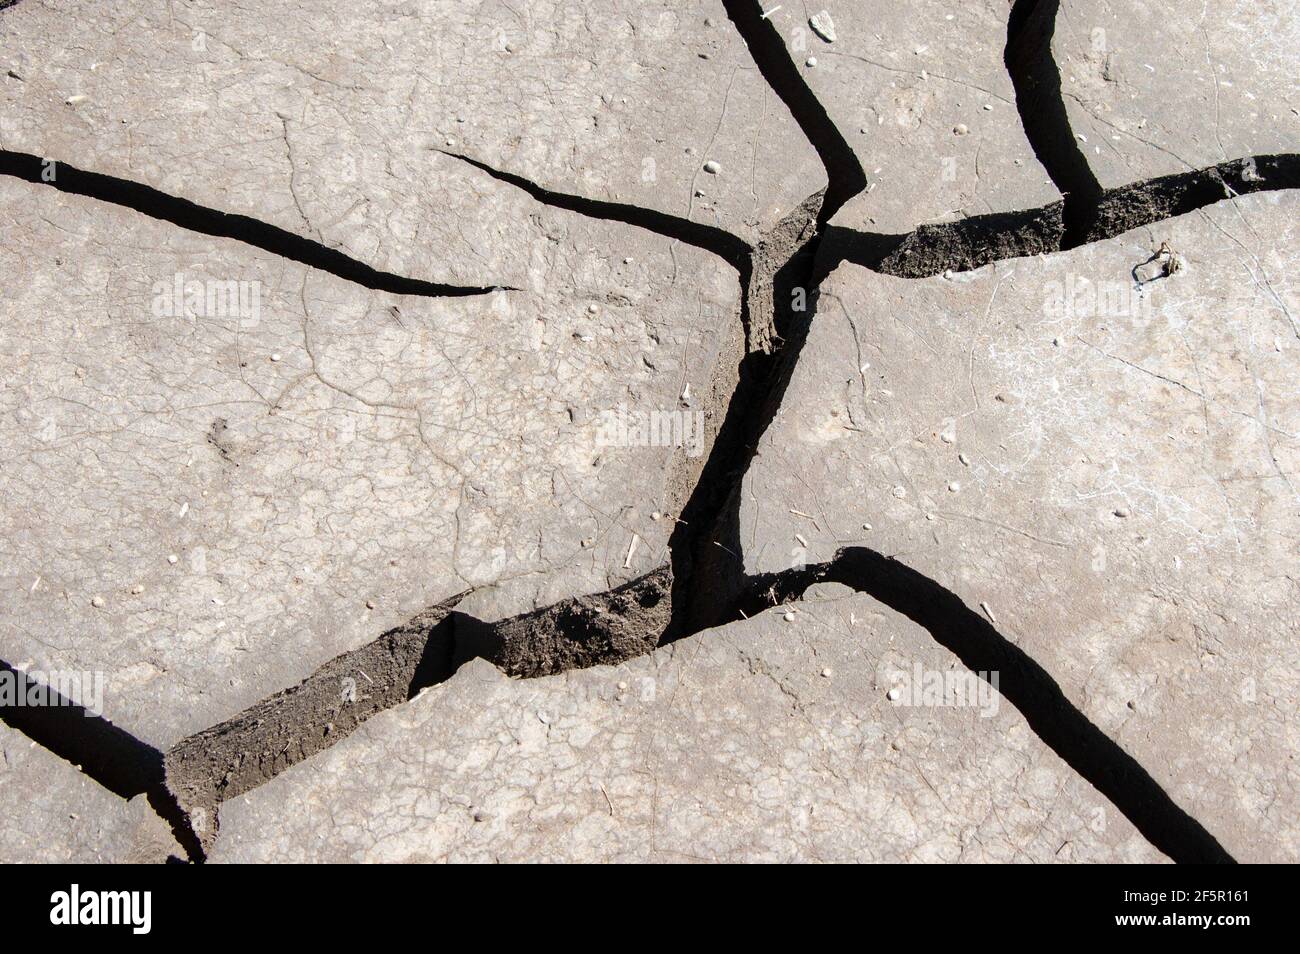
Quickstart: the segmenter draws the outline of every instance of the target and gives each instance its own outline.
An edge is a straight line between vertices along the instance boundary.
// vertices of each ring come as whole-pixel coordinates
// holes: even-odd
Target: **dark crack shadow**
[[[629,204],[589,198],[550,190],[521,176],[500,170],[467,156],[443,150],[434,151],[463,162],[502,182],[520,189],[542,204],[583,215],[591,218],[628,224],[715,254],[746,276],[751,250],[747,243],[723,229],[651,209]]]
[[[1079,248],[1234,198],[1255,193],[1300,188],[1300,154],[1247,156],[1191,171],[1167,175],[1104,191],[1086,213],[1086,232],[1072,234],[1065,225],[1063,201],[1032,209],[984,214],[949,223],[924,225],[909,234],[895,235],[865,232],[841,226],[829,226],[822,248],[819,280],[844,261],[879,273],[909,279],[932,277],[948,271],[959,272],[1014,258],[1049,254]]]
[[[173,834],[192,860],[201,860],[202,854],[185,817],[167,790],[164,780],[164,757],[160,751],[52,688],[39,684],[25,673],[0,659],[0,674],[6,674],[13,682],[16,700],[29,700],[33,689],[45,696],[41,705],[18,704],[0,707],[0,720],[60,758],[113,794],[125,800],[144,794],[155,812],[171,827]]]
[[[816,311],[819,288],[813,277],[821,236],[816,232],[823,195],[817,192],[774,228],[755,254],[754,278],[744,293],[753,319],[746,328],[746,349],[739,362],[737,381],[724,410],[722,421],[699,478],[685,504],[669,542],[673,571],[673,619],[664,640],[670,642],[716,623],[718,608],[726,605],[743,569],[738,527],[739,488],[759,444],[781,402]],[[759,326],[758,315],[771,316]]]
[[[420,280],[380,271],[335,249],[247,216],[218,211],[166,193],[140,183],[104,174],[81,170],[65,162],[7,150],[0,150],[0,174],[74,195],[118,205],[196,233],[236,240],[270,253],[331,274],[370,289],[401,295],[429,297],[464,297],[518,289],[501,286],[462,286]]]
[[[1203,826],[1179,807],[1149,773],[1073,705],[1049,673],[954,593],[906,565],[867,548],[855,547],[841,550],[833,561],[783,573],[751,577],[746,597],[737,607],[735,617],[753,615],[775,603],[799,598],[809,585],[822,581],[837,582],[868,595],[925,628],[937,642],[956,655],[971,673],[999,673],[998,691],[1013,704],[1041,740],[1122,812],[1150,843],[1178,863],[1233,863],[1234,859]]]
[[[1063,219],[1066,244],[1078,241],[1090,232],[1102,189],[1072,131],[1062,93],[1060,74],[1051,49],[1060,0],[1015,0],[1009,16],[1004,64],[1011,78],[1023,130],[1037,158],[1064,197]]]
[[[866,187],[867,177],[855,153],[818,99],[811,91],[789,53],[782,37],[756,0],[722,0],[727,14],[741,36],[764,79],[785,105],[816,152],[826,171],[828,182],[818,219],[819,227],[829,221],[843,205]]]

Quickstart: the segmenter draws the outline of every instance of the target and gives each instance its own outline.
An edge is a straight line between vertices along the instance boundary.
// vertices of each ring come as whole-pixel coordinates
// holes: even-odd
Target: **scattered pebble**
[[[872,524],[868,523],[863,523],[861,528],[865,531],[872,531]]]
[[[887,697],[891,702],[895,702],[900,698],[901,694],[899,689],[895,687],[890,689],[887,693]]]
[[[837,39],[833,21],[828,11],[824,10],[808,19],[809,25],[818,36],[827,43],[833,43]]]
[[[653,521],[657,521],[661,519],[662,515],[660,512],[656,511],[651,513],[651,518]]]
[[[992,111],[993,108],[991,104],[986,104],[982,107],[984,111]]]
[[[144,590],[144,586],[137,584],[132,587],[130,591],[132,595],[140,595]]]
[[[959,453],[958,458],[959,462],[964,466],[969,466],[970,461],[967,455],[963,453]]]
[[[954,133],[959,136],[966,135],[969,131],[968,127],[964,124],[959,123],[954,128]]]
[[[599,309],[595,303],[588,304],[588,312],[593,315],[598,313]]]
[[[709,160],[704,163],[703,168],[704,171],[710,174],[715,175],[719,174],[721,167],[717,161],[713,160]]]
[[[634,260],[631,256],[623,258],[623,262],[625,265],[629,265],[633,264]]]
[[[958,481],[950,481],[947,486],[949,491],[955,493],[960,492],[961,486]]]
[[[898,499],[902,499],[906,497],[906,489],[900,485],[894,487],[892,491],[893,496]]]
[[[796,617],[796,613],[792,610],[789,610],[785,612],[783,617],[785,621],[790,622],[794,621]]]
[[[1130,510],[1126,507],[1120,507],[1113,511],[1114,515],[1119,518],[1126,518],[1130,516]]]
[[[279,362],[282,356],[278,353],[274,353],[270,355],[270,360],[273,362]]]
[[[821,674],[823,678],[830,678],[833,674],[833,670],[828,667],[822,669]]]
[[[955,442],[955,431],[947,430],[940,433],[940,439],[947,444],[951,444]]]
[[[372,610],[376,607],[372,600],[365,600],[365,606],[368,610]]]
[[[817,65],[817,60],[815,56],[809,56],[806,61],[806,66],[810,68],[815,68]]]
[[[620,691],[626,691],[628,687],[628,683],[625,681],[619,681],[617,684],[617,689]]]
[[[167,557],[168,563],[175,565],[178,561],[178,557],[176,554],[172,554]]]
[[[93,607],[100,608],[104,606],[105,602],[102,596],[97,595],[91,598],[90,602]]]

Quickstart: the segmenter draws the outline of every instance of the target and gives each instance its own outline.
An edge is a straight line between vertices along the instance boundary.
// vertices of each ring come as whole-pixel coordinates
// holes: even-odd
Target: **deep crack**
[[[547,205],[644,229],[716,254],[738,271],[741,293],[738,337],[711,410],[722,417],[669,542],[672,564],[609,592],[574,598],[490,625],[453,610],[460,596],[442,602],[361,648],[327,662],[301,683],[181,742],[164,755],[107,721],[70,707],[4,709],[2,718],[124,799],[144,792],[197,859],[216,837],[220,802],[250,790],[346,737],[367,719],[448,678],[468,659],[487,658],[512,676],[531,677],[624,660],[801,595],[815,582],[841,582],[917,622],[973,672],[1001,672],[1000,689],[1043,742],[1117,807],[1151,843],[1177,861],[1232,861],[1217,840],[1181,809],[1139,764],[1072,704],[1049,673],[946,588],[904,565],[864,547],[842,550],[833,561],[779,574],[746,576],[738,527],[741,483],[782,400],[814,318],[820,282],[843,261],[908,279],[970,269],[1011,258],[1070,250],[1252,191],[1300,188],[1300,155],[1257,156],[1103,191],[1070,133],[1051,45],[1059,0],[1016,0],[1009,18],[1005,56],[1026,136],[1064,199],[1041,208],[981,215],[900,235],[873,234],[828,224],[838,210],[867,185],[861,163],[801,76],[775,27],[751,0],[723,0],[728,13],[767,82],[788,108],[826,168],[828,182],[752,247],[724,230],[646,208],[558,193],[468,157],[447,153]],[[333,249],[248,217],[221,213],[136,183],[59,164],[56,189],[117,204],[197,232],[234,239],[372,288],[401,294],[455,297],[494,290],[424,282],[377,271]],[[41,185],[44,159],[0,150],[0,172]]]
[[[1096,210],[1103,191],[1073,133],[1062,94],[1060,73],[1051,50],[1060,0],[1015,0],[1009,16],[1004,64],[1012,80],[1022,127],[1034,152],[1063,197],[1064,246],[1071,247],[1091,232]]]
[[[1198,821],[1185,812],[1137,761],[1079,710],[1045,669],[951,591],[902,563],[867,548],[854,547],[841,550],[832,561],[782,573],[758,575],[747,579],[747,592],[734,609],[734,619],[749,617],[775,604],[797,599],[815,582],[837,582],[875,599],[926,629],[935,641],[956,655],[971,673],[999,673],[995,689],[1016,707],[1038,738],[1123,813],[1151,844],[1179,863],[1231,863],[1235,860]]]
[[[104,174],[81,170],[65,162],[7,150],[0,150],[0,173],[37,185],[49,186],[61,192],[117,205],[197,233],[236,240],[270,253],[331,274],[370,289],[402,295],[430,297],[462,297],[516,290],[507,286],[463,286],[425,281],[378,270],[335,249],[245,215],[217,211],[140,183]],[[47,167],[55,170],[52,180],[45,175]]]

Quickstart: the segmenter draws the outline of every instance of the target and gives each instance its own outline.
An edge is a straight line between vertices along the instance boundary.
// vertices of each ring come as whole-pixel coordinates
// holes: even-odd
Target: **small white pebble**
[[[892,702],[897,701],[901,695],[899,688],[891,688],[887,693],[887,698]]]
[[[709,160],[704,163],[703,170],[708,173],[714,175],[718,174],[721,168],[719,163],[713,160]]]
[[[934,521],[936,516],[932,513],[926,513],[925,518],[928,521]]]
[[[372,610],[376,607],[372,600],[365,600],[365,607],[370,610]]]
[[[954,133],[959,136],[966,135],[969,131],[968,127],[964,124],[959,123],[954,128]]]
[[[940,439],[947,444],[951,444],[955,442],[955,433],[951,431],[945,431],[940,434]]]
[[[617,684],[617,689],[620,691],[625,691],[628,687],[628,683],[625,681],[619,681]]]
[[[634,260],[631,256],[623,258],[623,262],[625,265],[629,265],[633,264]]]
[[[1119,518],[1126,518],[1130,516],[1130,510],[1125,507],[1119,507],[1113,511],[1115,516]]]
[[[653,521],[657,521],[661,519],[662,515],[660,512],[656,511],[652,512],[650,516]]]
[[[278,353],[274,353],[270,355],[270,360],[273,362],[279,362],[281,359],[281,355]]]
[[[993,108],[991,104],[986,104],[982,107],[984,111],[992,111]]]
[[[137,584],[132,587],[130,591],[132,595],[139,595],[143,593],[144,589],[143,585]]]
[[[91,598],[90,602],[93,607],[99,608],[104,606],[105,602],[102,596],[95,596]]]
[[[590,303],[587,310],[591,314],[595,314],[599,312],[598,306],[594,303]]]
[[[906,495],[906,490],[902,485],[893,487],[892,494],[896,499],[903,499]]]
[[[823,678],[830,678],[833,674],[833,670],[828,667],[822,669],[821,674]]]
[[[950,481],[947,486],[949,491],[955,493],[960,492],[961,486],[958,481]]]
[[[175,565],[178,561],[178,556],[174,554],[170,554],[167,558],[168,563]]]
[[[868,523],[863,523],[861,528],[865,531],[872,531],[872,524]]]
[[[794,621],[796,617],[796,613],[792,610],[787,610],[783,617],[785,621],[790,622]]]
[[[810,68],[815,68],[817,65],[817,60],[815,56],[809,56],[806,61],[806,66]]]

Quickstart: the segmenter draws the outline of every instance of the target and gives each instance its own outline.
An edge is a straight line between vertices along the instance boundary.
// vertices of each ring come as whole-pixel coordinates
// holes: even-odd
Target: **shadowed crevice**
[[[192,860],[201,860],[202,854],[185,817],[167,790],[164,780],[164,757],[160,751],[51,687],[40,683],[4,660],[0,660],[0,674],[14,686],[14,705],[0,706],[0,720],[68,763],[108,791],[125,800],[144,794],[155,812],[171,827],[173,835]],[[44,697],[39,705],[24,704],[35,694]]]
[[[1077,242],[1090,232],[1094,216],[1103,191],[1072,131],[1062,93],[1060,73],[1051,48],[1060,0],[1015,0],[1009,16],[1004,62],[1013,84],[1017,108],[1026,137],[1039,161],[1064,197],[1063,215],[1066,246]]]
[[[727,14],[741,36],[764,79],[785,105],[816,152],[826,171],[828,182],[818,219],[819,227],[829,221],[843,205],[866,187],[867,177],[859,160],[822,104],[812,92],[789,54],[783,39],[770,19],[765,18],[758,0],[722,0]]]
[[[841,550],[831,562],[749,578],[746,596],[733,611],[734,619],[752,615],[776,603],[798,599],[809,586],[821,581],[837,582],[870,596],[925,628],[938,643],[950,651],[974,674],[999,673],[996,689],[1024,716],[1034,734],[1123,813],[1150,843],[1178,863],[1234,863],[1234,859],[1202,825],[1180,808],[1143,767],[1074,706],[1048,672],[949,589],[902,563],[867,548],[854,547]]]
[[[816,193],[799,205],[765,236],[754,256],[753,279],[743,291],[746,311],[753,316],[747,326],[743,352],[739,357],[735,384],[722,412],[722,420],[706,460],[669,541],[673,572],[673,619],[665,638],[668,642],[698,632],[715,621],[717,607],[728,602],[725,581],[731,579],[741,551],[738,534],[729,532],[739,508],[737,493],[759,441],[777,411],[816,310],[818,287],[812,276],[821,239],[817,229],[823,193]]]
[[[583,215],[591,218],[628,224],[715,254],[747,276],[751,248],[743,240],[720,228],[700,223],[659,211],[629,204],[588,198],[550,190],[521,176],[494,168],[481,161],[453,152],[436,150],[444,155],[461,161],[483,172],[492,178],[520,189],[542,204]]]
[[[8,150],[0,150],[0,174],[74,195],[118,205],[196,233],[236,240],[264,251],[331,274],[364,287],[393,294],[427,297],[467,297],[503,290],[516,290],[505,286],[463,286],[431,282],[380,271],[333,248],[244,215],[221,212],[163,192],[144,184],[104,174],[81,170],[68,163]]]
[[[1058,202],[1037,208],[973,216],[950,223],[924,225],[905,235],[871,233],[834,225],[827,227],[818,278],[822,278],[842,262],[849,262],[879,273],[904,278],[928,278],[947,271],[962,272],[1012,258],[1047,254],[1079,248],[1243,195],[1300,188],[1300,154],[1276,154],[1240,158],[1191,171],[1144,180],[1103,192],[1087,213],[1087,232],[1071,235],[1064,222],[1064,202]]]
[[[147,792],[162,780],[162,755],[158,750],[50,687],[44,685],[0,659],[0,674],[9,674],[16,688],[17,699],[29,699],[34,691],[47,695],[48,703],[40,705],[19,704],[0,707],[0,720],[37,742],[49,751],[72,764],[103,787],[126,800]]]

